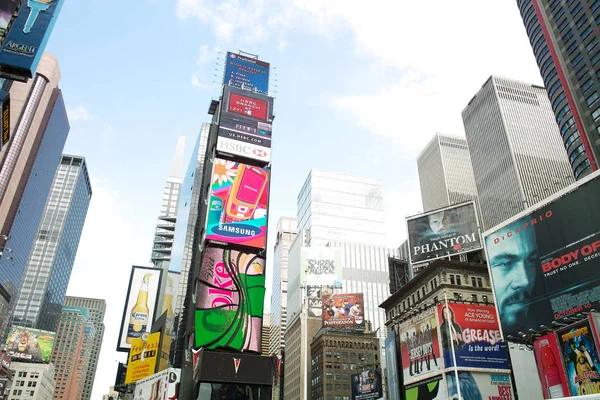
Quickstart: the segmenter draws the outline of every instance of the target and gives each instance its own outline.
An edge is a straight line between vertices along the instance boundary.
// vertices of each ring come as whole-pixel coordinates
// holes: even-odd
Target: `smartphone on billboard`
[[[239,164],[238,173],[228,194],[225,204],[225,212],[224,223],[244,221],[251,218],[268,183],[268,173],[264,170],[260,168],[243,164]]]

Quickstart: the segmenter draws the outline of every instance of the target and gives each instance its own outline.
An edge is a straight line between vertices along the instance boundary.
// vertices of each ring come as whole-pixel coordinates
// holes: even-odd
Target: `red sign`
[[[538,372],[544,396],[544,399],[567,397],[569,393],[568,388],[566,374],[562,360],[562,353],[558,346],[555,332],[541,337],[535,341],[533,345]]]
[[[266,121],[268,112],[268,106],[267,102],[240,95],[232,92],[230,95],[229,104],[229,112],[236,113],[242,115],[248,116]]]

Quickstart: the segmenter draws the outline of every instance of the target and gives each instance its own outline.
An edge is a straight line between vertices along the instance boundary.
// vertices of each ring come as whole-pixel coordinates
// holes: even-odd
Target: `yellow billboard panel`
[[[125,383],[127,384],[134,383],[141,379],[147,378],[155,373],[160,339],[160,332],[150,334],[145,334],[140,338],[133,339],[129,353]]]

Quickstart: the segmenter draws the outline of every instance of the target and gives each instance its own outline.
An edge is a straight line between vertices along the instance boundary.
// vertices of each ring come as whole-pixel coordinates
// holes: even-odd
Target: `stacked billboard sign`
[[[408,238],[411,264],[415,264],[453,255],[477,250],[482,247],[479,233],[475,205],[472,201],[423,214],[407,218]]]
[[[224,81],[224,85],[256,93],[266,94],[268,93],[270,65],[266,62],[253,58],[247,57],[227,51],[226,59]]]
[[[597,199],[600,194],[600,179],[597,172],[583,179],[543,204],[535,206],[501,226],[486,232],[485,239],[488,263],[490,270],[502,328],[505,337],[518,337],[519,332],[539,331],[541,326],[552,327],[554,321],[594,309],[600,309],[600,218]]]
[[[8,336],[6,344],[8,355],[15,361],[22,361],[38,363],[49,362],[54,342],[55,336],[55,332],[46,331],[18,326],[13,326]]]

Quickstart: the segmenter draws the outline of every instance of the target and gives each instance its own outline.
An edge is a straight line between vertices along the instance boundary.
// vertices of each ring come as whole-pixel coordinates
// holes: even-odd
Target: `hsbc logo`
[[[253,154],[257,156],[262,158],[263,157],[267,156],[267,152],[264,150],[258,149],[254,149],[253,152]]]
[[[217,147],[218,151],[226,152],[234,155],[238,155],[246,157],[263,161],[270,161],[270,153],[269,149],[263,147],[245,143],[235,140],[228,139],[223,137],[219,137]]]

